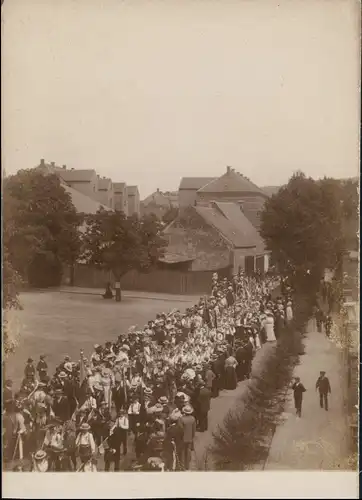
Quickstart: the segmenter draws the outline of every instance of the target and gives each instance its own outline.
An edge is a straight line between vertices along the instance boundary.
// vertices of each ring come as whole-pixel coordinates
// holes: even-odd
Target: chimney
[[[157,189],[157,193],[161,192],[160,191],[158,187]]]
[[[55,166],[55,162],[51,162],[51,166],[54,167]]]
[[[40,160],[40,165],[44,165],[45,164],[45,160],[43,159]]]
[[[231,167],[229,166],[227,166],[227,173],[230,173],[231,169]]]
[[[65,171],[67,167],[66,166],[66,165],[63,165],[62,167]]]

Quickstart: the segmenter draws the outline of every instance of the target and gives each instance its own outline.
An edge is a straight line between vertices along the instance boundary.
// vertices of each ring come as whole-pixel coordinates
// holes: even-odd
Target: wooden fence
[[[127,290],[134,290],[161,293],[199,295],[210,293],[211,287],[212,275],[214,271],[195,271],[184,272],[173,270],[156,269],[148,273],[140,273],[134,270],[126,274],[121,280],[121,288]],[[73,285],[79,287],[100,288],[104,288],[107,282],[114,283],[114,279],[108,272],[82,265],[76,265],[73,274]],[[71,274],[69,269],[64,271],[63,284],[71,284],[70,279]],[[226,268],[218,271],[220,278],[230,276],[230,268]]]

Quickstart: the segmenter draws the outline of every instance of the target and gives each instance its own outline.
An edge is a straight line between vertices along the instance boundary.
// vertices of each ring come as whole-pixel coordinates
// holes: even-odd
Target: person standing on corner
[[[190,405],[186,405],[182,410],[183,414],[179,420],[179,425],[182,431],[182,445],[181,462],[184,470],[189,470],[190,466],[191,458],[191,453],[194,448],[194,440],[196,432],[196,420],[193,415],[193,409]]]
[[[323,407],[327,412],[328,410],[328,394],[332,393],[331,392],[331,389],[329,380],[325,375],[326,371],[320,371],[320,375],[317,380],[316,385],[316,390],[319,390],[320,400],[320,406],[323,410]]]
[[[292,387],[294,395],[294,398],[296,413],[298,417],[301,417],[302,406],[303,394],[306,390],[304,386],[300,381],[300,377],[295,377]]]

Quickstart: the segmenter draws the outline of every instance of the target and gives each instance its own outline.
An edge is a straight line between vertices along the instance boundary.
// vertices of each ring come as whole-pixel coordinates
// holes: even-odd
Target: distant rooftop
[[[58,173],[62,178],[65,182],[88,182],[92,180],[92,179],[96,174],[95,170],[89,169],[79,170],[81,169],[60,169]]]
[[[130,195],[136,195],[138,192],[138,187],[136,186],[127,186],[127,194]]]
[[[184,189],[191,190],[198,190],[210,182],[216,179],[215,177],[185,177],[181,179],[181,180],[179,188],[180,190]]]
[[[247,177],[236,171],[232,167],[227,167],[226,172],[220,177],[211,181],[199,189],[197,193],[250,193],[261,194],[265,197],[267,196],[258,186],[251,181]]]
[[[113,183],[114,192],[123,192],[125,190],[126,186],[127,185],[123,182],[117,182]]]

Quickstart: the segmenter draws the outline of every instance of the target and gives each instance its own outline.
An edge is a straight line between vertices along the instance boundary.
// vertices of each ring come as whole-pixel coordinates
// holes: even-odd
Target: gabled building
[[[164,264],[168,264],[174,268],[178,265],[180,269],[192,271],[214,271],[228,268],[230,272],[236,272],[240,268],[249,273],[256,271],[267,272],[269,264],[269,253],[266,249],[264,243],[257,230],[251,223],[236,203],[228,202],[210,202],[212,203],[186,208],[181,211],[177,219],[164,230],[164,236],[169,243],[164,256],[161,260]]]
[[[90,196],[84,193],[90,191],[94,194],[93,188],[94,180],[93,171],[80,171],[82,174],[74,174],[75,170],[67,170],[65,164],[61,167],[56,165],[55,162],[47,163],[42,159],[37,169],[46,175],[49,174],[57,174],[63,187],[71,196],[73,204],[79,213],[94,214],[101,208],[106,210],[110,210],[110,207],[99,201],[94,196]],[[92,172],[89,174],[84,174],[84,172]],[[64,181],[66,177],[69,181]],[[68,175],[69,171],[73,174]]]
[[[148,215],[152,214],[156,216],[160,219],[171,209],[178,209],[178,196],[177,192],[163,192],[158,189],[147,197],[141,202],[141,211],[142,215]]]
[[[47,163],[42,159],[36,168],[46,173],[56,173],[63,183],[104,206],[108,209],[123,211],[127,215],[135,214],[140,215],[140,198],[137,186],[128,186],[123,182],[119,182],[113,183],[110,178],[99,176],[94,169],[67,169],[66,165],[58,166],[53,162]]]
[[[196,202],[198,190],[212,181],[216,179],[215,177],[185,177],[181,179],[181,180],[178,192],[178,199],[180,210],[181,210],[190,206],[194,206]]]
[[[269,197],[266,193],[247,178],[231,167],[227,167],[226,171],[220,178],[186,178],[182,179],[179,188],[180,205],[183,209],[187,206],[199,206],[206,205],[213,201],[222,202],[231,202],[239,204],[246,216],[258,230],[260,226],[260,216],[264,206],[265,200]]]
[[[65,169],[67,168],[58,170],[59,175],[66,184],[89,197],[96,199],[98,190],[98,177],[96,171],[92,169]]]

